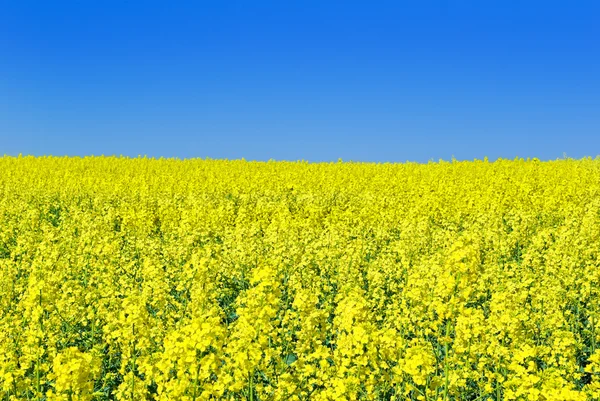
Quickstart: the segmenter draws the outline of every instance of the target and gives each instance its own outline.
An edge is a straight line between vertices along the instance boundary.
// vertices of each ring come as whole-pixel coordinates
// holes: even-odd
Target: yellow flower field
[[[600,238],[600,160],[514,160],[393,164],[270,162],[94,157],[85,158],[31,157],[0,157],[0,400],[528,400],[600,400]]]

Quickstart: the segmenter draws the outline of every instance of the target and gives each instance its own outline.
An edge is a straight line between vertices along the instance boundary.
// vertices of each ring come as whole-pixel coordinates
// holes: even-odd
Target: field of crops
[[[0,157],[0,400],[588,400],[600,398],[600,229],[600,160],[562,160],[547,162],[516,160],[395,164],[256,162],[200,160],[102,158]]]

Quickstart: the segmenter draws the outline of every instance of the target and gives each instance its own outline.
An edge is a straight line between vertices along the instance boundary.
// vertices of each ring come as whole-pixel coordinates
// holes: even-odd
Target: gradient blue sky
[[[600,3],[589,1],[180,1],[0,1],[0,154],[107,155],[190,157],[305,160],[420,161],[451,159],[535,157],[546,159],[600,155]]]

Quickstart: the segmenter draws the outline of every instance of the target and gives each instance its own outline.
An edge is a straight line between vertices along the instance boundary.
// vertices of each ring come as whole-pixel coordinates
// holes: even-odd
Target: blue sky
[[[600,155],[600,4],[590,1],[213,1],[0,1],[0,154],[107,155],[228,158],[305,160],[418,161],[449,159],[536,157],[546,159]]]

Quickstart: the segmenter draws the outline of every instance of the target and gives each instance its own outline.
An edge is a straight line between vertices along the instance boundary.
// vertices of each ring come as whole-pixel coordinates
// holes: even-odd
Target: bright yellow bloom
[[[390,400],[403,399],[434,400],[490,399],[547,401],[600,399],[600,160],[560,160],[549,162],[514,160],[396,164],[271,162],[95,157],[86,158],[0,157],[0,400],[97,400]]]

